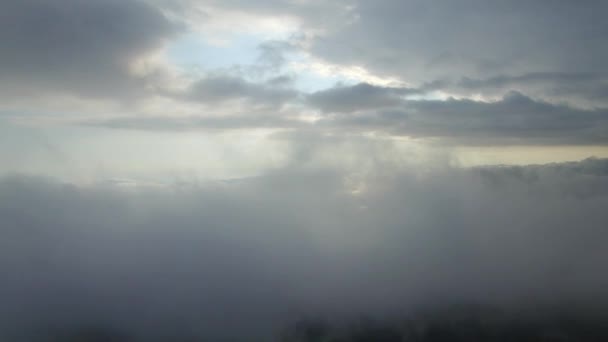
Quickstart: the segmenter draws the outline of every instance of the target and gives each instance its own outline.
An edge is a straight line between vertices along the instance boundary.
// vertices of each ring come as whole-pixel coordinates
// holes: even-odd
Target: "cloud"
[[[345,67],[360,67],[377,77],[397,79],[417,87],[439,81],[450,83],[452,93],[470,97],[480,93],[491,95],[498,90],[496,82],[512,86],[499,92],[498,97],[513,90],[554,102],[567,101],[587,107],[600,104],[606,106],[602,96],[605,92],[607,66],[605,62],[608,50],[604,48],[603,35],[608,29],[602,16],[605,4],[599,1],[592,1],[582,6],[576,3],[543,1],[532,3],[511,3],[503,2],[490,5],[476,0],[458,4],[448,1],[439,2],[383,0],[373,2],[344,0],[325,3],[309,2],[301,6],[286,2],[261,1],[247,5],[237,0],[224,5],[233,8],[244,8],[259,15],[288,15],[299,19],[304,44],[298,46],[306,53],[327,64]],[[466,80],[489,80],[483,84],[491,88],[474,87]],[[593,85],[580,80],[593,77]],[[331,16],[344,18],[335,21]],[[313,13],[324,13],[317,17]]]
[[[399,105],[402,101],[403,96],[410,94],[416,94],[421,92],[413,89],[394,87],[384,87],[376,86],[365,83],[360,83],[352,86],[340,86],[320,91],[313,93],[308,96],[308,101],[311,105],[320,109],[324,112],[349,112],[360,111],[370,109],[378,110],[387,107],[393,107]]]
[[[541,166],[456,169],[429,164],[395,169],[378,165],[367,174],[357,176],[360,192],[352,193],[352,173],[330,168],[288,168],[271,171],[261,177],[207,184],[184,183],[159,187],[123,187],[119,184],[101,183],[91,186],[76,186],[33,177],[15,176],[0,180],[0,269],[3,275],[0,332],[8,339],[35,341],[31,334],[103,326],[126,332],[147,341],[185,335],[206,339],[250,340],[252,336],[273,337],[278,326],[295,315],[310,313],[341,314],[403,312],[415,307],[431,306],[452,300],[535,311],[562,305],[601,309],[608,301],[604,268],[608,195],[608,161],[597,158],[581,162]]]
[[[27,117],[28,122],[60,122],[149,130],[278,128],[358,133],[374,132],[463,145],[530,144],[565,145],[606,144],[607,51],[603,40],[608,27],[600,14],[606,5],[596,0],[583,5],[568,2],[500,3],[489,5],[482,1],[472,0],[463,3],[383,0],[372,2],[354,0],[320,1],[197,1],[179,0],[141,1],[27,0],[0,4],[0,85],[11,120]],[[170,57],[162,54],[162,48],[182,31],[206,40],[234,38],[230,43],[239,44],[239,36],[258,42],[258,59],[251,65],[238,65],[228,70],[198,70],[171,64]],[[344,84],[310,93],[296,87],[303,82],[324,82],[347,74],[368,83]],[[268,34],[274,26],[281,28],[282,35]],[[306,75],[316,68],[324,72]],[[219,31],[231,32],[225,38]],[[212,43],[200,45],[212,49]]]
[[[150,131],[176,131],[199,130],[217,130],[258,129],[262,128],[273,129],[286,129],[297,128],[300,126],[308,126],[307,123],[287,115],[282,116],[274,115],[266,115],[262,113],[258,115],[230,115],[222,117],[214,116],[191,116],[183,117],[149,116],[123,117],[100,120],[93,120],[81,121],[80,124],[88,126],[92,126],[121,129],[126,129]]]
[[[187,91],[186,99],[202,102],[206,104],[218,104],[227,101],[237,101],[241,100],[245,101],[251,105],[262,105],[279,106],[291,100],[292,101],[297,97],[298,93],[294,90],[283,86],[285,84],[280,80],[274,79],[261,83],[254,83],[241,78],[228,75],[218,75],[203,78],[191,85]]]
[[[605,144],[608,127],[608,112],[604,109],[583,109],[534,100],[518,92],[511,92],[498,101],[488,102],[451,98],[447,100],[402,100],[397,105],[396,100],[383,102],[376,108],[365,110],[364,106],[356,105],[360,99],[355,93],[343,97],[341,103],[346,109],[349,103],[354,103],[353,108],[362,108],[358,113],[335,115],[320,123],[337,127],[368,131],[375,131],[420,138],[438,138],[444,141],[467,145],[522,144],[574,145],[581,144]]]
[[[556,72],[533,72],[515,76],[501,75],[483,79],[464,77],[457,81],[433,81],[421,87],[427,90],[439,90],[454,94],[458,94],[465,97],[475,93],[488,97],[500,96],[510,91],[517,90],[531,96],[542,98],[554,103],[569,103],[587,108],[604,107],[608,105],[604,100],[608,85],[608,79],[604,73],[578,73]]]
[[[495,101],[485,101],[450,98],[445,100],[413,99],[408,96],[425,96],[425,90],[408,88],[372,86],[364,83],[352,86],[340,86],[308,94],[300,94],[281,85],[277,87],[269,83],[255,84],[236,78],[211,79],[195,84],[188,92],[195,100],[205,104],[240,103],[236,108],[223,107],[224,115],[148,116],[134,116],[95,120],[91,119],[81,120],[79,124],[144,130],[251,129],[259,128],[309,130],[339,134],[363,134],[373,132],[383,135],[408,137],[426,141],[434,140],[446,144],[483,146],[512,145],[603,145],[608,141],[608,112],[606,108],[588,109],[536,100],[514,91]],[[294,98],[302,98],[301,106],[294,106]],[[321,114],[314,116],[315,111]]]
[[[357,20],[333,30],[327,30],[312,41],[311,50],[315,55],[336,63],[360,65],[381,74],[398,75],[415,84],[435,79],[468,77],[475,78],[502,75],[515,75],[534,72],[606,72],[605,57],[608,51],[602,43],[602,33],[608,30],[602,14],[606,4],[600,1],[591,1],[583,6],[577,3],[544,1],[531,2],[505,2],[489,4],[482,1],[474,0],[458,3],[447,1],[428,2],[416,0],[401,1],[395,0],[383,0],[372,2],[363,1],[343,2],[351,4]]]
[[[39,0],[5,1],[0,4],[0,72],[3,76],[0,85],[3,92],[16,96],[34,96],[64,92],[86,97],[95,97],[127,98],[143,92],[146,81],[133,75],[131,68],[134,62],[160,47],[165,40],[177,33],[178,27],[170,22],[156,8],[139,1],[132,0],[122,1],[117,0],[101,1],[63,0],[50,2]]]

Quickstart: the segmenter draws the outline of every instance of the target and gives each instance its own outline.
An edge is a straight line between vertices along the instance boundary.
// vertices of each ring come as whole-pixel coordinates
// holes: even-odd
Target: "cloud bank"
[[[602,2],[575,3],[550,1],[494,3],[472,0],[463,3],[383,0],[372,3],[357,0],[315,1],[192,1],[184,0],[134,1],[96,1],[64,0],[52,2],[31,0],[1,3],[0,64],[3,104],[0,108],[13,121],[46,122],[142,130],[269,129],[285,130],[353,131],[362,134],[381,134],[456,145],[492,146],[498,144],[533,145],[606,145],[608,75],[605,38],[608,27],[600,14],[606,11]],[[234,59],[234,54],[250,54],[234,65],[223,61]],[[191,56],[193,66],[178,62]]]
[[[129,98],[141,96],[146,80],[133,74],[133,64],[177,33],[178,27],[172,23],[155,8],[138,1],[98,1],[64,0],[53,2],[34,0],[20,1],[6,1],[0,4],[0,72],[3,76],[0,88],[10,96],[38,96],[56,93],[71,93],[85,97]]]
[[[285,321],[306,314],[346,315],[403,313],[416,308],[463,302],[531,311],[581,308],[588,313],[601,312],[608,305],[607,278],[603,271],[606,258],[608,187],[608,160],[591,159],[580,162],[535,166],[458,169],[432,164],[395,168],[385,163],[363,175],[334,168],[278,169],[257,177],[232,181],[194,184],[186,183],[154,187],[112,182],[78,186],[30,176],[4,177],[0,182],[0,270],[4,277],[0,289],[0,333],[11,341],[47,341],[49,336],[91,327],[120,331],[144,341],[184,338],[235,341],[274,338]]]

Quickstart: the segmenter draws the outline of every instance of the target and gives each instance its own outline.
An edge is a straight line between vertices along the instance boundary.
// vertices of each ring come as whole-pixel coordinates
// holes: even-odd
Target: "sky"
[[[15,342],[44,340],[45,333],[96,325],[127,331],[149,342],[179,333],[220,341],[268,341],[278,325],[301,314],[385,313],[455,301],[524,308],[578,305],[587,310],[608,306],[608,286],[602,262],[607,259],[608,143],[608,5],[605,1],[432,0],[0,0],[0,273],[6,275],[0,287],[0,336]]]
[[[443,151],[456,165],[519,164],[580,160],[590,156],[607,157],[606,51],[604,41],[603,2],[593,1],[584,5],[563,1],[505,2],[489,5],[479,1],[337,1],[210,1],[168,0],[86,1],[76,0],[44,1],[2,1],[0,106],[2,174],[34,172],[65,180],[87,182],[103,177],[172,181],[171,173],[189,174],[200,180],[257,174],[267,169],[284,166],[291,146],[299,144],[301,135],[366,138]],[[149,158],[147,149],[155,149],[154,158]],[[231,155],[217,150],[237,151]]]

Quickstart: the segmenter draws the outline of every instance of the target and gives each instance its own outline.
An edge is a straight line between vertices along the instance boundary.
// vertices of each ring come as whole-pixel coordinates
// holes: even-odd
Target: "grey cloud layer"
[[[400,312],[418,306],[431,306],[452,300],[497,305],[535,311],[562,305],[578,305],[586,310],[603,309],[608,303],[605,268],[608,212],[608,161],[591,159],[583,162],[529,167],[487,168],[467,170],[436,168],[407,168],[387,174],[382,164],[376,171],[382,173],[365,178],[366,191],[353,197],[343,181],[349,175],[333,169],[301,170],[279,169],[257,178],[209,185],[182,184],[164,188],[120,188],[106,184],[84,188],[20,175],[0,180],[0,270],[4,278],[0,286],[0,335],[14,341],[37,341],[35,335],[87,327],[113,328],[140,336],[144,341],[171,340],[177,335],[203,336],[204,340],[252,340],[254,336],[272,336],[285,319],[304,313],[348,314]]]
[[[204,78],[193,84],[189,89],[186,95],[186,99],[202,102],[206,104],[217,104],[227,101],[235,101],[242,100],[246,101],[251,105],[257,104],[279,106],[287,101],[295,99],[298,94],[295,90],[283,87],[281,80],[270,80],[264,83],[253,83],[242,78],[224,75]]]
[[[471,93],[489,96],[499,96],[513,89],[519,89],[528,95],[540,98],[556,103],[569,103],[587,108],[606,107],[608,104],[606,100],[608,92],[608,79],[605,73],[598,72],[594,73],[542,72],[534,72],[518,75],[500,75],[487,78],[476,78],[464,77],[457,80],[438,80],[424,84],[422,88],[428,91],[439,90],[468,97]]]
[[[24,98],[19,104],[30,112],[46,112],[46,108],[33,108],[30,100],[56,93],[114,100],[141,98],[142,102],[163,97],[175,102],[176,112],[188,112],[188,117],[173,115],[170,109],[163,117],[159,114],[123,112],[121,118],[84,119],[89,124],[140,129],[254,128],[259,127],[372,131],[423,138],[441,138],[451,143],[474,144],[517,143],[528,144],[606,144],[606,125],[608,77],[607,25],[601,14],[607,6],[601,1],[588,1],[583,4],[565,1],[498,1],[491,4],[478,0],[433,2],[413,0],[303,2],[283,1],[143,1],[25,0],[3,2],[0,6],[0,88],[7,99]],[[137,77],[128,69],[135,60],[157,50],[180,32],[186,30],[188,11],[196,8],[207,16],[229,14],[208,9],[223,9],[251,15],[296,18],[301,31],[285,41],[273,40],[260,44],[259,59],[246,76],[230,71],[208,72],[185,89],[173,85],[178,82],[158,70]],[[411,86],[342,85],[308,94],[294,88],[297,75],[281,75],[288,61],[285,51],[307,53],[320,60],[343,66],[362,66],[374,73],[404,80]],[[320,112],[320,119],[315,124],[296,120],[312,111]],[[441,92],[464,99],[441,101],[433,98]],[[78,112],[79,108],[65,108],[69,112]],[[481,101],[469,100],[480,96],[487,100]]]
[[[589,1],[582,3],[563,1],[500,1],[489,4],[480,0],[430,2],[417,0],[343,1],[331,1],[321,12],[349,18],[344,20],[327,20],[320,23],[309,19],[314,17],[306,7],[322,6],[315,1],[309,6],[294,6],[289,2],[260,2],[259,13],[267,13],[269,8],[273,8],[273,14],[292,15],[301,18],[314,33],[314,28],[322,28],[322,34],[310,33],[307,51],[320,58],[341,65],[360,65],[382,75],[395,76],[417,86],[444,83],[451,92],[468,96],[472,94],[503,94],[511,90],[557,102],[563,99],[577,104],[606,105],[605,97],[608,71],[606,41],[607,24],[602,15],[606,9],[605,2]],[[233,9],[245,5],[238,1],[225,4]],[[248,10],[256,12],[256,6],[248,6]]]
[[[497,101],[488,102],[463,99],[432,100],[410,99],[406,96],[423,94],[425,90],[406,88],[373,86],[365,83],[352,86],[340,86],[306,95],[300,94],[281,88],[277,89],[266,86],[255,87],[243,81],[235,81],[230,91],[221,91],[215,99],[214,92],[232,82],[220,80],[219,84],[205,83],[199,95],[212,101],[226,100],[227,94],[231,94],[229,100],[242,99],[266,108],[280,108],[287,97],[303,99],[304,104],[321,112],[322,116],[314,122],[301,121],[285,112],[271,113],[264,111],[257,113],[252,110],[238,115],[218,117],[133,117],[87,122],[86,124],[117,128],[163,130],[267,128],[334,130],[353,133],[370,131],[417,138],[438,138],[445,142],[468,145],[528,144],[535,145],[602,145],[608,143],[608,109],[583,109],[561,104],[556,104],[532,99],[518,92],[510,92]]]
[[[372,109],[379,109],[399,105],[402,101],[403,95],[421,93],[420,90],[394,87],[381,87],[375,86],[365,83],[361,83],[353,86],[340,86],[325,90],[316,92],[308,96],[309,103],[314,106],[325,112],[351,112]]]
[[[458,79],[462,77],[483,78],[505,75],[509,77],[530,73],[604,73],[608,71],[606,62],[608,51],[605,47],[605,36],[608,26],[602,15],[606,8],[604,1],[591,0],[580,3],[568,1],[498,1],[490,3],[480,0],[468,0],[456,2],[445,0],[430,2],[421,0],[383,0],[377,1],[341,0],[324,2],[258,1],[211,2],[218,6],[260,14],[291,15],[301,19],[310,29],[324,28],[321,34],[311,33],[311,51],[316,55],[339,64],[363,65],[379,72],[402,77],[407,81],[422,83],[447,77]],[[335,20],[338,16],[345,20]]]
[[[13,95],[35,96],[41,93],[74,93],[90,97],[132,97],[143,90],[143,81],[132,76],[129,70],[130,63],[145,53],[158,47],[166,39],[177,32],[177,28],[166,19],[158,10],[139,1],[129,0],[88,1],[76,0],[45,1],[41,0],[25,0],[21,1],[4,1],[0,3],[0,71],[2,75],[1,90]]]
[[[604,2],[596,1],[577,3],[566,1],[501,1],[489,3],[480,0],[427,2],[416,0],[403,1],[391,0],[371,1],[357,1],[356,10],[360,19],[339,30],[330,32],[318,40],[312,49],[319,54],[339,63],[346,61],[367,66],[377,70],[399,75],[410,81],[427,81],[431,78],[451,77],[484,77],[504,74],[511,75],[532,72],[606,72],[608,51],[605,47],[605,33],[608,27],[602,15],[606,6]]]
[[[318,105],[323,109],[331,108],[334,114],[326,119],[330,124],[369,130],[388,131],[394,134],[418,137],[432,137],[443,138],[465,144],[519,143],[527,144],[605,144],[608,137],[608,110],[602,109],[586,110],[534,100],[520,93],[512,92],[500,100],[493,102],[483,102],[464,99],[432,100],[411,100],[397,99],[392,96],[395,91],[389,88],[368,87],[344,88],[313,95],[312,102],[324,101]],[[370,103],[381,98],[373,110],[366,110],[365,106],[356,105],[361,102]],[[364,92],[360,90],[373,88],[374,91]],[[355,107],[359,113],[352,113]]]

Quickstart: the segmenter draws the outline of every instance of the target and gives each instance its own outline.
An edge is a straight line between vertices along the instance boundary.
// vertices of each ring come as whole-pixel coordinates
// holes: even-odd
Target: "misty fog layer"
[[[583,162],[519,167],[490,167],[466,169],[437,166],[378,170],[354,177],[335,168],[279,169],[254,178],[220,182],[143,186],[108,182],[91,185],[73,185],[21,174],[0,180],[0,333],[13,341],[33,341],[49,333],[92,326],[107,327],[149,340],[179,334],[211,340],[249,341],[271,337],[286,322],[301,315],[389,314],[454,302],[533,310],[568,307],[592,311],[607,308],[608,278],[604,265],[608,257],[608,160],[588,159]]]

